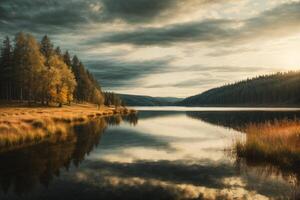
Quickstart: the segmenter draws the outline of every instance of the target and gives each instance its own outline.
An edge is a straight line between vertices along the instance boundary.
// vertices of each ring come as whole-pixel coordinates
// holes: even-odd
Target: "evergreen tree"
[[[54,53],[55,52],[54,49],[53,45],[50,40],[48,36],[46,35],[42,38],[41,42],[40,47],[41,45],[40,50],[44,56],[45,58],[45,64],[48,68],[49,66],[49,61],[51,57]]]
[[[62,58],[63,57],[62,52],[59,46],[57,46],[55,50],[55,52],[58,56]]]
[[[3,42],[0,54],[0,99],[13,99],[22,101],[26,100],[29,102],[54,103],[58,103],[60,106],[65,103],[70,103],[74,100],[85,102],[92,102],[99,106],[103,104],[104,100],[100,85],[91,73],[85,67],[75,55],[71,61],[68,51],[62,54],[60,47],[54,48],[48,36],[44,36],[40,44],[36,40],[33,36],[21,32],[15,35],[14,47],[13,48],[8,37]]]
[[[81,63],[77,57],[78,56],[74,56],[72,60],[72,70],[75,76],[77,83],[77,87],[76,87],[74,95],[76,99],[77,100],[83,102],[81,101],[86,101],[90,102],[93,101],[94,89],[97,88],[95,89],[99,90],[99,94],[102,94],[101,89],[97,82],[94,78],[85,68],[85,67],[82,62]]]
[[[13,82],[13,74],[12,55],[12,48],[11,43],[9,37],[6,37],[4,41],[3,42],[3,46],[1,50],[0,61],[0,98],[9,100],[12,98]]]
[[[112,92],[104,92],[104,105],[109,106],[113,106],[118,107],[123,105],[122,101],[119,96]]]
[[[70,68],[71,68],[72,64],[71,58],[69,53],[70,52],[66,51],[63,56],[63,59],[66,65]]]
[[[26,52],[26,37],[24,33],[22,32],[21,32],[17,34],[15,38],[15,44],[13,54],[13,60],[15,84],[16,95],[16,99],[23,101],[24,97],[25,74]]]

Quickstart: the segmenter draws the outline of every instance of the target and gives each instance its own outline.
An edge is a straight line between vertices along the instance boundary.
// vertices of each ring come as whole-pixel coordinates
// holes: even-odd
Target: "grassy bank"
[[[99,109],[93,105],[89,104],[74,104],[74,105],[61,108],[51,107],[25,107],[20,105],[10,106],[0,106],[0,148],[5,148],[18,145],[25,143],[36,143],[46,138],[53,138],[62,139],[67,138],[70,127],[77,124],[86,123],[92,119],[104,116],[110,116],[120,114],[124,115],[129,114],[137,112],[136,111],[121,107],[117,108],[109,107],[102,107]]]
[[[292,167],[297,166],[300,162],[300,120],[284,120],[280,121],[271,122],[260,124],[252,124],[247,126],[244,131],[247,135],[245,140],[241,141],[237,141],[234,147],[234,151],[239,158],[244,158],[248,161],[262,162],[266,162],[272,164],[283,167]]]

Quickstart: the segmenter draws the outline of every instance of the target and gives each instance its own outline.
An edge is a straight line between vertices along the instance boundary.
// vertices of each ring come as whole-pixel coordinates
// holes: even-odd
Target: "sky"
[[[185,97],[203,92],[208,89],[259,75],[281,71],[296,70],[300,69],[300,0],[0,0],[0,39],[8,35],[12,37],[18,32],[22,31],[30,33],[39,38],[46,34],[51,38],[55,45],[59,45],[64,50],[69,50],[72,54],[76,54],[99,81],[103,89],[120,93],[159,96]]]

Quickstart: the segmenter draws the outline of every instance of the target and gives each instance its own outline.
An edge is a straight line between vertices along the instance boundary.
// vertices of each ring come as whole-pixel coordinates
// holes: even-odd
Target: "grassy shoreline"
[[[243,131],[247,134],[245,141],[237,141],[234,146],[234,152],[238,158],[243,158],[249,161],[264,162],[272,164],[278,166],[288,168],[300,165],[300,120],[281,120],[283,121],[268,122],[261,124],[251,124],[246,127]]]
[[[13,105],[9,106],[3,105],[0,106],[0,148],[7,148],[13,146],[17,146],[24,143],[36,143],[47,138],[65,138],[71,127],[77,124],[83,124],[89,122],[90,120],[106,116],[121,115],[133,114],[137,111],[123,107],[101,107],[99,110],[95,105],[89,104],[74,104],[71,106],[65,106],[61,108],[53,107],[27,107],[20,105]]]

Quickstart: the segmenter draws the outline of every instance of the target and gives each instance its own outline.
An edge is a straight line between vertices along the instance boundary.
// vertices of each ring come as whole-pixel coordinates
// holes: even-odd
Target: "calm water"
[[[244,133],[239,132],[239,128],[249,123],[257,123],[271,120],[288,118],[292,119],[300,117],[300,112],[296,110],[248,109],[242,111],[238,109],[188,109],[141,108],[138,116],[116,117],[104,118],[93,121],[86,125],[76,126],[67,140],[57,142],[49,141],[34,146],[0,152],[0,199],[37,199],[41,200],[54,199],[163,199],[285,199],[297,195],[298,188],[298,173],[294,171],[282,171],[262,163],[246,163],[235,159],[229,151],[236,137],[245,137]]]

